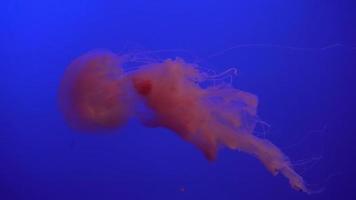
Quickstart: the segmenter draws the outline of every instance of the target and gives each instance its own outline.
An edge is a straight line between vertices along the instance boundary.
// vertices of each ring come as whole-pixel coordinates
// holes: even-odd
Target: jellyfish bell
[[[65,73],[61,83],[59,95],[60,99],[60,106],[68,122],[74,127],[78,129],[89,130],[94,130],[104,128],[115,128],[125,123],[131,115],[132,111],[132,98],[130,98],[129,82],[125,80],[121,66],[122,60],[119,56],[109,51],[103,50],[96,50],[83,55],[76,59],[70,64]]]

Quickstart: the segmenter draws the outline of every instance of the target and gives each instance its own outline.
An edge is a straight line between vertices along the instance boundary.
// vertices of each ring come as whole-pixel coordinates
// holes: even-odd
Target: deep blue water
[[[281,0],[269,1],[145,1],[141,0],[121,1],[37,1],[3,0],[0,6],[0,59],[0,200],[86,199],[120,199],[125,200],[160,199],[227,199],[338,199],[349,200],[356,199],[356,139],[355,106],[356,28],[356,7],[354,1],[285,1]],[[259,95],[259,116],[271,125],[264,135],[285,152],[313,189],[324,189],[321,193],[310,195],[297,192],[290,188],[285,178],[271,175],[255,158],[237,151],[221,150],[217,162],[210,163],[190,144],[183,141],[172,132],[164,129],[147,129],[134,120],[112,135],[86,135],[69,128],[57,106],[57,90],[65,68],[76,57],[94,48],[107,48],[120,53],[155,50],[186,50],[159,54],[160,58],[179,56],[189,60],[198,57],[203,65],[220,72],[232,67],[238,67],[239,75],[233,82],[234,86]],[[227,50],[235,45],[240,47]]]

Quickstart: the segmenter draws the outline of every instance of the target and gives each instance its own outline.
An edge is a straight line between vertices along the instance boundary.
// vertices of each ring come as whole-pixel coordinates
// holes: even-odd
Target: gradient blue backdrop
[[[152,199],[156,200],[177,199],[195,200],[200,199],[290,199],[335,199],[352,200],[356,198],[355,164],[356,154],[355,90],[356,44],[356,8],[353,1],[313,1],[309,0],[291,1],[280,0],[268,1],[146,1],[142,0],[120,1],[44,1],[2,0],[0,12],[0,200],[11,200],[116,199],[129,200]],[[192,53],[177,52],[178,56],[189,58],[193,55],[203,60],[206,66],[220,72],[232,66],[239,68],[239,75],[234,82],[235,86],[257,94],[260,100],[259,115],[271,125],[266,137],[282,148],[294,162],[322,157],[318,162],[298,165],[297,169],[314,188],[325,188],[322,193],[309,196],[292,190],[284,178],[271,176],[256,159],[236,151],[222,150],[216,163],[208,163],[194,147],[183,141],[170,131],[162,129],[147,129],[134,120],[115,134],[102,136],[80,134],[68,128],[57,107],[57,89],[65,68],[72,59],[94,48],[108,48],[116,52],[128,52],[140,49],[151,50],[184,49]],[[236,45],[245,45],[214,57],[210,55]]]

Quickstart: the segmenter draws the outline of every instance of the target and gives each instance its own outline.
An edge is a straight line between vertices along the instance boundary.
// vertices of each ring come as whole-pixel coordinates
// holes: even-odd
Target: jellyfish
[[[203,87],[202,83],[216,79],[219,75],[210,76],[203,72],[200,66],[187,62],[181,58],[169,59],[143,63],[134,70],[125,70],[125,65],[132,61],[130,56],[116,54],[108,50],[96,50],[87,53],[74,60],[66,70],[60,86],[59,93],[60,106],[68,122],[72,127],[88,131],[99,132],[100,129],[115,129],[125,125],[130,118],[137,118],[146,126],[151,128],[158,127],[164,127],[179,135],[183,140],[192,144],[203,153],[206,158],[211,161],[216,159],[218,148],[223,147],[244,152],[256,157],[266,168],[273,175],[281,174],[287,178],[292,188],[299,191],[309,192],[302,177],[295,172],[289,159],[276,146],[266,139],[261,138],[253,134],[257,121],[257,110],[258,100],[255,95],[238,89],[229,84],[220,83],[207,85]]]

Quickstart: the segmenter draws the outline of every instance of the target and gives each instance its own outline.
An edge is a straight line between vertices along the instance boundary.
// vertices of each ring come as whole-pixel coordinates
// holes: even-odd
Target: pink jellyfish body
[[[250,93],[239,90],[227,84],[216,84],[204,87],[199,84],[211,78],[200,71],[199,66],[188,63],[178,58],[173,60],[169,59],[161,62],[145,64],[130,72],[125,72],[123,66],[128,61],[127,56],[121,56],[105,50],[100,50],[87,53],[73,61],[65,73],[60,89],[60,104],[66,118],[72,127],[88,130],[96,130],[102,128],[116,128],[124,125],[129,118],[136,117],[140,119],[142,123],[148,127],[164,127],[176,133],[183,139],[194,145],[203,152],[207,160],[214,160],[217,155],[218,147],[224,146],[251,154],[259,159],[273,175],[280,173],[286,177],[293,188],[301,191],[308,192],[302,177],[295,172],[288,159],[277,147],[267,140],[258,137],[253,134],[256,122],[257,97]],[[149,111],[149,115],[138,108],[143,105]]]

